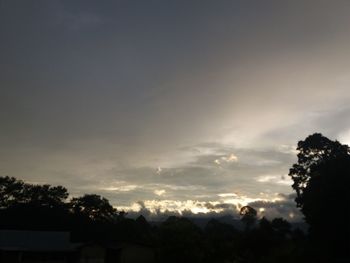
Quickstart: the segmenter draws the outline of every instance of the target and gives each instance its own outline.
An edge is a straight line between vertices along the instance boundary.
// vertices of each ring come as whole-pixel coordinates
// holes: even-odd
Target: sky
[[[288,174],[289,169],[296,160],[296,143],[316,131],[344,143],[350,143],[350,52],[350,1],[302,0],[298,1],[158,0],[119,0],[114,1],[64,0],[0,0],[0,176],[12,176],[32,183],[60,185],[66,186],[73,197],[92,192],[104,196],[118,209],[151,213],[208,214],[229,212],[234,213],[241,205],[254,204],[261,214],[297,218],[298,210],[294,207],[293,192]]]

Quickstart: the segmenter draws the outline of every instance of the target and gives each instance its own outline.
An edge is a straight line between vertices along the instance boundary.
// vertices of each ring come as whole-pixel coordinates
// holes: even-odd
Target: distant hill
[[[233,226],[238,230],[243,230],[245,226],[241,221],[241,220],[231,215],[224,215],[226,216],[214,217],[202,217],[204,216],[196,217],[197,216],[186,217],[198,226],[203,229],[211,219],[214,219],[222,223],[228,224]],[[293,229],[297,229],[298,228],[304,232],[305,233],[307,233],[308,229],[308,225],[304,222],[290,222],[290,225],[291,223]],[[154,225],[158,225],[165,221],[167,217],[163,217],[156,221],[150,221],[150,224]]]

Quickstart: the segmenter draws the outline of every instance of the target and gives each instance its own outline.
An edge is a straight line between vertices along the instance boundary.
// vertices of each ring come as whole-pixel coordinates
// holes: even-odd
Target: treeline
[[[95,194],[87,194],[83,196],[69,199],[69,194],[66,188],[62,186],[58,186],[31,184],[22,181],[12,177],[0,177],[0,228],[5,229],[49,230],[54,230],[69,231],[73,234],[73,238],[77,240],[85,240],[104,239],[103,228],[107,232],[109,227],[121,221],[124,217],[124,212],[119,212],[111,205],[107,199]]]
[[[240,231],[230,224],[226,224],[214,219],[210,220],[205,227],[201,228],[187,218],[177,217],[170,217],[166,220],[158,224],[150,224],[142,215],[135,219],[126,218],[124,212],[120,212],[111,206],[108,200],[98,195],[90,194],[70,199],[67,189],[61,186],[39,185],[29,184],[11,177],[0,177],[0,225],[1,229],[51,230],[70,231],[74,242],[100,242],[131,241],[153,246],[157,253],[158,262],[278,262],[282,259],[286,262],[292,262],[290,254],[300,255],[299,248],[306,238],[300,230],[293,230],[288,222],[280,217],[269,222],[266,218],[257,221],[255,209],[244,206],[241,210],[242,221],[246,226],[245,230]]]

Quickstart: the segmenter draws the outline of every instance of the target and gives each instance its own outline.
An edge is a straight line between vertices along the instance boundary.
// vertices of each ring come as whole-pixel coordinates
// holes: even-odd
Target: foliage
[[[256,221],[257,217],[257,211],[253,208],[249,206],[243,206],[242,208],[241,206],[240,212],[242,223],[243,221],[246,225],[247,230],[248,229],[253,226]]]
[[[340,144],[338,141],[333,141],[325,137],[318,133],[308,136],[305,140],[298,143],[298,161],[290,170],[289,174],[292,178],[294,182],[293,187],[297,194],[296,201],[305,217],[306,222],[310,225],[310,239],[320,248],[321,254],[318,249],[313,252],[319,255],[324,259],[332,260],[336,257],[343,257],[342,253],[344,253],[348,248],[346,244],[350,244],[350,213],[348,208],[350,201],[348,190],[350,183],[350,151],[348,146]]]
[[[201,229],[188,219],[172,216],[162,223],[158,230],[160,240],[161,254],[161,262],[202,262],[203,257],[203,253],[202,249],[203,245],[202,241],[203,239]]]
[[[325,137],[319,133],[315,133],[309,136],[303,141],[299,141],[297,148],[298,153],[297,155],[298,159],[297,163],[293,165],[289,172],[289,174],[294,182],[292,186],[297,194],[296,202],[298,206],[302,208],[304,203],[304,193],[306,188],[308,188],[310,179],[315,176],[317,176],[320,166],[326,162],[340,158],[349,156],[350,148],[346,145],[342,145],[337,141],[333,141]]]
[[[97,221],[111,221],[117,218],[118,214],[116,209],[111,205],[107,199],[98,195],[92,194],[87,194],[81,197],[73,198],[70,203],[71,210],[76,214],[84,216],[92,220]]]
[[[69,195],[67,189],[61,186],[51,186],[47,184],[41,185],[29,184],[11,177],[5,176],[7,177],[0,177],[0,207],[5,208],[10,207],[14,205],[25,204],[29,204],[35,206],[42,206],[51,207],[64,206],[64,203],[68,196]]]
[[[13,177],[10,177],[6,176],[4,177],[0,177],[0,207],[2,208],[6,208],[17,202],[22,202],[23,198],[23,194],[24,182]]]

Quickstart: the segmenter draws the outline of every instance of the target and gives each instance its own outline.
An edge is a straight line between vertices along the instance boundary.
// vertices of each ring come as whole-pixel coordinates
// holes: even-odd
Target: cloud
[[[114,147],[100,149],[97,144],[94,152],[86,151],[82,154],[77,150],[71,153],[58,149],[54,155],[47,155],[39,168],[44,173],[39,173],[37,169],[26,169],[26,178],[37,181],[68,186],[69,191],[74,197],[88,193],[94,193],[99,194],[109,199],[111,203],[117,207],[130,207],[138,200],[152,200],[156,197],[160,199],[175,200],[182,202],[189,200],[196,200],[200,202],[210,202],[239,203],[243,205],[258,199],[274,200],[276,191],[290,193],[292,190],[287,179],[282,180],[282,176],[286,174],[295,157],[293,152],[282,150],[277,147],[261,149],[254,149],[238,148],[233,145],[216,143],[206,143],[177,149],[179,155],[190,156],[185,162],[176,163],[169,163],[169,167],[162,165],[161,172],[157,172],[159,167],[158,160],[153,161],[153,166],[143,166],[137,162],[138,158],[134,157],[131,162],[125,162],[123,158],[118,156],[113,158]],[[36,155],[34,151],[28,158],[29,163],[38,163],[41,154]],[[227,162],[223,160],[223,164],[218,166],[212,161],[222,157],[227,158]],[[234,162],[234,158],[230,158],[232,153],[240,159]],[[267,175],[276,177],[265,179],[264,183],[260,182]],[[55,174],[51,179],[46,174]],[[57,168],[58,162],[62,167]]]
[[[224,201],[216,201],[202,202],[194,200],[179,201],[165,199],[167,200],[149,200],[137,202],[127,209],[130,217],[135,217],[141,214],[150,220],[161,220],[171,215],[194,217],[198,216],[207,218],[214,217],[220,217],[230,215],[235,219],[240,220],[239,211],[240,207],[239,203],[228,203]],[[274,201],[263,200],[263,199],[253,201],[246,204],[252,207],[258,211],[258,218],[266,217],[270,220],[274,218],[281,217],[291,222],[299,222],[303,221],[303,217],[296,205],[294,201],[295,195],[290,195],[278,194]]]
[[[215,163],[219,165],[220,165],[225,162],[228,163],[236,162],[238,161],[238,157],[232,153],[227,156],[222,156],[219,158],[214,160]]]
[[[117,186],[110,186],[102,188],[101,189],[101,190],[108,191],[112,191],[127,192],[132,191],[138,188],[140,186],[134,185],[121,185]]]
[[[156,170],[157,175],[158,174],[161,174],[162,170],[161,167],[158,167]]]
[[[237,197],[237,194],[233,193],[222,193],[217,195],[220,197]]]
[[[286,195],[284,194],[278,194],[278,200],[274,202],[262,201],[256,201],[248,204],[251,206],[259,210],[260,216],[264,216],[270,219],[281,217],[285,218],[289,221],[303,221],[303,216],[300,211],[296,206],[295,200],[295,194]]]
[[[262,183],[267,183],[278,184],[291,186],[293,183],[293,182],[288,176],[284,175],[261,175],[256,178],[256,181]]]
[[[3,4],[0,11],[2,43],[0,118],[2,125],[0,132],[0,173],[31,181],[65,185],[74,196],[86,193],[96,193],[106,196],[115,206],[130,207],[138,200],[151,200],[155,198],[185,202],[192,199],[201,203],[218,202],[223,204],[237,202],[248,203],[258,199],[273,201],[276,193],[291,193],[290,180],[285,175],[296,160],[295,144],[315,131],[349,142],[349,60],[349,4],[323,1],[295,2],[288,5],[270,2],[253,4],[242,1],[201,1],[201,8],[193,1],[176,2],[156,1],[151,3],[127,1],[38,1],[33,4],[13,0]]]
[[[158,189],[160,190],[154,190],[154,193],[159,196],[161,196],[165,194],[166,192],[166,190],[162,189]]]

